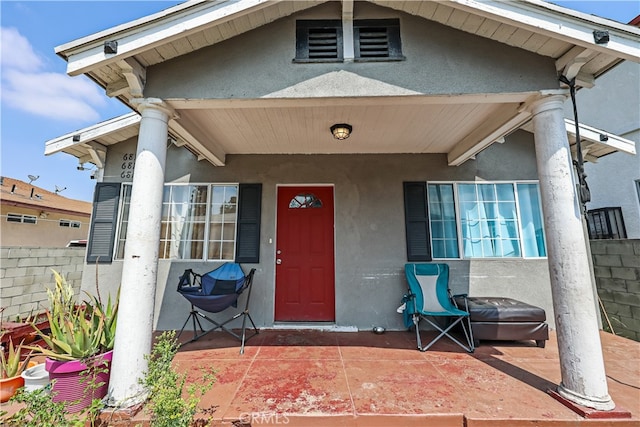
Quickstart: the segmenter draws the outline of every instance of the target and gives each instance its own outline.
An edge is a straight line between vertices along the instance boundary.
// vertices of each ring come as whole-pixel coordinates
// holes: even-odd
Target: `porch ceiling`
[[[526,108],[525,94],[428,97],[424,96],[361,98],[339,98],[251,100],[244,101],[176,100],[167,102],[175,109],[177,119],[169,121],[169,133],[175,144],[190,149],[201,160],[216,159],[218,165],[224,165],[226,154],[379,154],[402,153],[447,153],[450,165],[459,164],[495,141],[502,135],[518,129],[534,132]],[[56,138],[45,143],[45,154],[64,152],[74,156],[82,163],[92,163],[100,166],[108,146],[137,137],[141,116],[133,112]],[[633,141],[581,124],[580,133],[585,160],[595,162],[598,158],[617,151],[635,154],[636,149]],[[353,131],[349,139],[341,141],[332,138],[329,128],[333,123],[351,123]],[[571,150],[575,150],[575,123],[565,119]]]
[[[227,154],[344,154],[397,153],[452,153],[458,144],[470,135],[475,135],[474,142],[484,138],[493,130],[516,115],[520,104],[517,98],[525,95],[520,94],[507,100],[503,97],[478,97],[482,102],[474,102],[466,97],[421,97],[340,98],[257,100],[235,102],[225,101],[169,101],[181,118],[177,120],[211,152],[222,157]],[[346,140],[340,141],[333,138],[329,127],[336,123],[347,123],[353,126],[352,135]]]

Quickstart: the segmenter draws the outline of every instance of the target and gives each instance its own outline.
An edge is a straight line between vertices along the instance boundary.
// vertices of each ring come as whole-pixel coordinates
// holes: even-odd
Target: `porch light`
[[[332,134],[335,139],[342,140],[346,139],[349,137],[352,130],[352,126],[348,124],[334,124],[330,129]]]

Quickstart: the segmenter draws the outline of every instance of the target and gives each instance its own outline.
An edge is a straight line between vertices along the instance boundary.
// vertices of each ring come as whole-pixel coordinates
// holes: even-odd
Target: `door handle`
[[[280,265],[281,263],[282,265],[282,260],[278,258],[277,260],[276,258],[276,264]]]

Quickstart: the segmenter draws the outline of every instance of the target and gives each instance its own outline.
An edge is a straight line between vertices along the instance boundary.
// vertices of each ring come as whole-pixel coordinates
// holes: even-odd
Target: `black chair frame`
[[[212,332],[219,330],[226,332],[241,341],[240,355],[244,353],[245,342],[249,339],[259,334],[259,332],[249,312],[249,305],[255,268],[254,268],[245,276],[243,284],[237,292],[238,296],[247,291],[247,296],[244,309],[221,323],[214,320],[199,310],[191,302],[191,310],[180,331],[177,337],[179,339],[189,321],[191,320],[193,329],[193,338],[183,344],[191,343]],[[196,273],[189,269],[185,271],[178,286],[178,291],[187,286],[200,286],[202,275]],[[243,316],[241,333],[239,334],[224,326]],[[200,319],[206,320],[214,326],[206,331],[203,327]],[[248,318],[254,331],[251,335],[247,336],[246,331]],[[184,275],[191,275],[186,280]]]

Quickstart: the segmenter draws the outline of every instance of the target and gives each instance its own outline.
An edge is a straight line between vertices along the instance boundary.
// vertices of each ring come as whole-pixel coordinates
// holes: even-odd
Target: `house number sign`
[[[121,179],[131,179],[133,178],[135,158],[135,154],[131,153],[123,154],[121,165]]]

